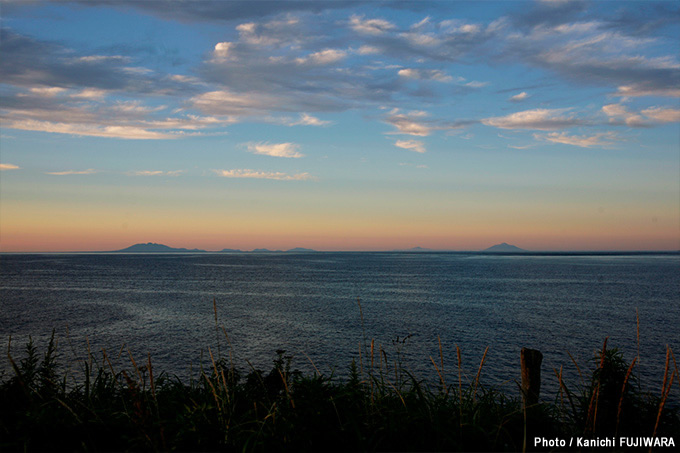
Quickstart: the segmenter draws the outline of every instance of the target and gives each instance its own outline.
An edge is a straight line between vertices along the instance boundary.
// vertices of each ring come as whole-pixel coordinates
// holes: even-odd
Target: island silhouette
[[[139,243],[120,250],[111,251],[111,253],[208,253],[209,251],[195,248],[193,249],[171,247],[163,244],[149,242],[147,243]],[[264,248],[257,248],[250,251],[245,250],[225,248],[212,253],[311,253],[319,251],[308,248],[296,247],[288,250],[272,250]],[[483,253],[524,253],[528,251],[504,242],[479,251]],[[414,247],[409,249],[405,249],[393,250],[396,252],[428,252],[445,251],[419,247]]]
[[[503,243],[495,245],[486,249],[482,250],[482,252],[503,253],[513,253],[511,252],[520,253],[527,252],[527,250],[522,249],[513,245],[503,242]]]

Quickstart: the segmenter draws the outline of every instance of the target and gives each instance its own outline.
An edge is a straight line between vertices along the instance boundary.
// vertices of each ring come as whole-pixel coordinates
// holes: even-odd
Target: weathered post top
[[[543,356],[541,352],[537,350],[526,348],[521,348],[521,375],[522,383],[521,387],[523,399],[526,406],[530,406],[538,403],[540,393],[541,379],[541,365]]]

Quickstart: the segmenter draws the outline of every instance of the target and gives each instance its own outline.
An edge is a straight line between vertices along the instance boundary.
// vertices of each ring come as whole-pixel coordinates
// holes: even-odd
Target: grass
[[[557,398],[525,408],[519,395],[508,395],[483,384],[481,377],[486,358],[485,352],[474,377],[464,377],[459,350],[456,382],[446,383],[442,350],[437,359],[430,357],[440,381],[429,385],[397,363],[389,363],[384,348],[366,340],[357,361],[350,362],[348,377],[342,380],[317,372],[304,374],[293,369],[292,358],[279,349],[268,372],[250,368],[247,372],[239,371],[228,357],[208,349],[210,364],[187,383],[154,369],[151,356],[136,360],[128,351],[130,367],[117,371],[105,351],[95,354],[88,350],[87,358],[78,362],[79,374],[73,375],[61,363],[55,335],[41,354],[30,340],[19,359],[14,358],[9,347],[7,355],[14,372],[0,383],[0,451],[409,451],[512,451],[533,450],[533,436],[549,438],[632,436],[674,436],[676,444],[680,441],[680,419],[677,408],[668,404],[670,393],[680,390],[680,373],[672,350],[668,347],[660,394],[643,393],[637,385],[635,372],[639,357],[627,364],[620,351],[605,344],[587,368],[574,363],[583,381],[574,385],[564,382],[562,370],[553,370],[560,384]]]

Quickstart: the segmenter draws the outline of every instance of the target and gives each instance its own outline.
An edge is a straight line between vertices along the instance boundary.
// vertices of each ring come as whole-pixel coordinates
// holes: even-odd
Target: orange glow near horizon
[[[50,252],[118,250],[140,242],[157,242],[173,247],[217,251],[225,248],[247,250],[262,248],[281,250],[300,247],[322,250],[390,250],[420,247],[438,250],[480,250],[501,242],[506,242],[528,250],[680,250],[680,241],[672,218],[653,219],[646,222],[615,218],[593,222],[567,216],[540,222],[541,216],[529,213],[512,218],[472,212],[465,215],[441,215],[419,218],[402,215],[376,215],[341,213],[326,215],[293,213],[274,217],[263,213],[192,215],[178,216],[169,211],[154,210],[118,212],[111,210],[70,210],[44,206],[39,215],[28,209],[9,209],[5,205],[0,223],[0,252]]]

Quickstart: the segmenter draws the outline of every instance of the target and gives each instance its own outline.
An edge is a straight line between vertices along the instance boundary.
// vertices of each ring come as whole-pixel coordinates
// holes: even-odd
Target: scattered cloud
[[[166,132],[156,131],[134,126],[107,126],[92,124],[73,124],[31,120],[11,120],[2,126],[13,129],[66,134],[77,136],[86,136],[112,138],[144,140],[175,139],[190,135],[191,134],[185,134],[180,131],[174,132]]]
[[[296,58],[295,60],[298,64],[327,65],[332,64],[338,62],[343,59],[347,56],[347,52],[343,50],[335,49],[325,49],[318,52],[315,52],[307,56],[303,57]]]
[[[382,51],[379,47],[367,45],[363,45],[359,47],[359,48],[356,52],[360,55],[371,55],[380,54]]]
[[[11,170],[20,169],[21,167],[11,164],[6,164],[0,163],[0,171],[5,170]]]
[[[680,109],[664,108],[653,107],[641,111],[642,114],[649,118],[661,123],[674,122],[680,122]]]
[[[581,120],[572,116],[565,116],[564,113],[571,109],[534,109],[514,113],[506,116],[488,118],[481,120],[483,124],[504,129],[517,129],[550,130],[560,129],[583,124]]]
[[[422,141],[414,140],[398,140],[397,140],[394,145],[400,148],[419,153],[425,153],[426,151],[424,143]]]
[[[680,122],[680,109],[653,107],[644,109],[639,113],[631,112],[622,104],[609,104],[602,107],[602,111],[609,117],[610,124],[619,125],[624,124],[630,127],[650,127],[656,124],[661,123]]]
[[[350,17],[349,23],[351,28],[358,33],[372,35],[382,35],[396,28],[396,26],[388,21],[383,19],[364,19],[364,16],[354,15]]]
[[[482,88],[490,84],[487,82],[475,81],[471,81],[469,82],[464,83],[461,85],[471,88]]]
[[[93,7],[104,5],[110,7],[116,7],[127,11],[131,8],[137,8],[164,19],[182,22],[230,23],[234,21],[260,19],[273,16],[292,14],[302,12],[320,13],[327,10],[340,9],[356,6],[359,2],[355,0],[339,0],[315,2],[307,1],[269,1],[233,0],[228,1],[218,0],[205,0],[198,2],[150,2],[135,0],[71,0],[79,5]]]
[[[525,92],[521,92],[521,93],[514,95],[509,98],[509,101],[514,102],[520,102],[525,100],[531,96],[529,94]]]
[[[305,113],[301,113],[299,120],[294,122],[288,123],[291,126],[301,125],[312,126],[326,126],[332,123],[331,121],[325,121],[313,116],[309,115]]]
[[[429,136],[434,127],[427,121],[423,120],[423,112],[400,113],[396,108],[385,120],[387,123],[396,127],[399,133],[418,136]]]
[[[304,157],[304,154],[298,152],[300,145],[288,142],[289,143],[276,143],[272,144],[267,142],[262,142],[258,143],[247,143],[246,146],[249,152],[254,154],[265,155],[276,157],[293,158],[299,158]]]
[[[369,111],[380,106],[419,106],[440,104],[443,92],[450,99],[475,92],[490,83],[451,75],[453,70],[482,60],[498,67],[506,62],[540,69],[555,80],[582,85],[607,87],[615,97],[680,97],[680,62],[675,54],[664,54],[664,34],[654,33],[649,23],[669,24],[669,8],[646,9],[640,18],[624,13],[635,8],[624,8],[610,15],[590,14],[582,2],[555,2],[551,5],[534,4],[524,12],[477,23],[456,19],[441,20],[424,14],[408,24],[393,22],[390,15],[379,17],[343,12],[341,16],[305,14],[356,6],[355,2],[272,2],[201,2],[141,5],[121,0],[112,7],[132,7],[179,21],[225,21],[226,32],[203,51],[203,62],[180,71],[191,76],[148,69],[136,52],[126,52],[121,47],[86,51],[66,47],[62,42],[39,40],[5,27],[0,31],[4,49],[0,77],[7,89],[2,92],[0,115],[3,127],[84,136],[132,139],[172,139],[209,133],[240,121],[293,125],[320,126],[331,124],[314,116],[318,112]],[[478,122],[503,129],[556,130],[589,123],[564,109],[543,108],[477,120],[448,121],[399,112],[386,115],[382,120],[396,128],[395,133],[424,137],[438,130],[455,130]],[[640,127],[678,120],[674,109],[652,107],[639,112],[604,110],[612,125]],[[529,99],[529,84],[508,91],[510,103]],[[80,4],[113,6],[109,0],[96,0]],[[398,8],[388,3],[376,8]]]
[[[128,172],[128,175],[133,176],[178,176],[185,172],[182,170],[162,171],[158,170],[142,170],[138,171],[134,171]]]
[[[649,96],[660,97],[680,97],[680,88],[674,87],[660,87],[646,86],[643,84],[636,84],[638,85],[624,86],[619,86],[617,91],[613,96],[626,97],[645,97]]]
[[[54,172],[45,172],[45,174],[62,176],[67,175],[86,175],[98,173],[98,170],[92,169],[88,169],[86,170],[70,170]]]
[[[230,53],[230,49],[232,49],[234,44],[231,42],[220,42],[214,45],[213,55],[215,59],[223,61],[227,59],[231,56]]]
[[[270,172],[247,169],[234,169],[230,170],[213,170],[220,176],[230,178],[243,178],[266,179],[289,181],[318,180],[307,172],[291,175],[281,172]]]
[[[621,122],[630,127],[648,127],[649,125],[641,115],[628,111],[626,107],[621,104],[610,104],[602,107],[602,111],[609,117],[611,124],[620,124]]]
[[[402,77],[410,79],[423,80],[432,80],[440,82],[452,82],[454,78],[440,70],[429,69],[422,69],[406,68],[398,71],[398,75]]]
[[[565,133],[552,132],[547,134],[533,134],[536,139],[549,141],[555,143],[564,144],[586,148],[599,147],[605,148],[613,146],[612,140],[616,140],[616,136],[612,133],[600,133],[590,136],[585,136],[569,135]]]
[[[451,131],[462,129],[479,122],[476,120],[466,120],[446,121],[430,118],[427,112],[415,110],[408,112],[403,112],[395,108],[390,111],[384,118],[385,122],[395,127],[398,130],[390,133],[395,134],[402,134],[418,136],[428,136],[434,131],[440,130]]]
[[[399,166],[417,168],[422,169],[426,169],[430,168],[426,165],[422,164],[415,164],[407,162],[402,162],[398,164]]]

